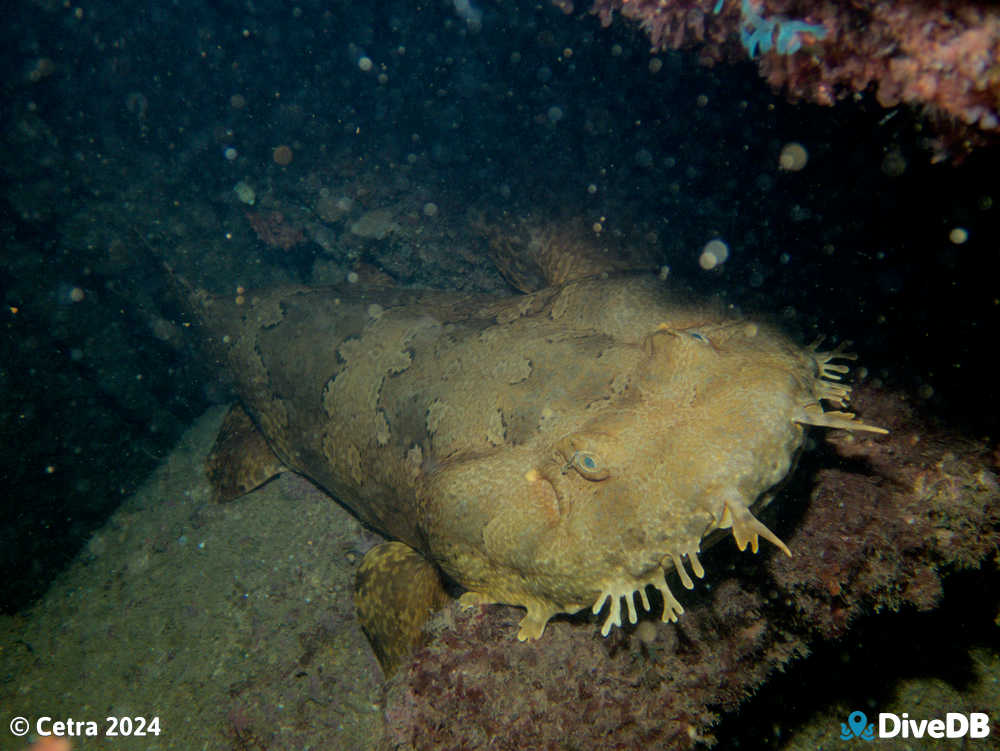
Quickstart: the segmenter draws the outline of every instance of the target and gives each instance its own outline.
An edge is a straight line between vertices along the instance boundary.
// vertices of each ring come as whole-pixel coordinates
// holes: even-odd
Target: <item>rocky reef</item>
[[[749,57],[757,61],[761,75],[775,88],[795,98],[826,105],[870,91],[881,107],[893,108],[903,104],[920,107],[938,136],[928,143],[940,158],[962,156],[974,147],[995,142],[1000,125],[997,97],[999,78],[996,69],[1000,13],[994,5],[967,0],[929,0],[921,3],[902,0],[837,0],[823,3],[806,0],[670,0],[595,0],[588,8],[607,26],[617,14],[637,24],[649,37],[654,51],[697,46],[702,61],[709,64]],[[566,12],[574,7],[570,0],[552,0]]]

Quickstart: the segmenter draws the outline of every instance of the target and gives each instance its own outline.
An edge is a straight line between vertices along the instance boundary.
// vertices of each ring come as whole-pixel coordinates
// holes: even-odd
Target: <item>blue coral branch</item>
[[[750,0],[741,0],[740,40],[752,60],[758,53],[765,54],[773,48],[780,54],[785,55],[794,54],[802,47],[802,34],[810,34],[818,39],[824,39],[828,30],[821,24],[810,24],[803,21],[789,19],[782,16],[765,17],[754,8]],[[724,4],[725,0],[717,0],[712,13],[719,14]]]

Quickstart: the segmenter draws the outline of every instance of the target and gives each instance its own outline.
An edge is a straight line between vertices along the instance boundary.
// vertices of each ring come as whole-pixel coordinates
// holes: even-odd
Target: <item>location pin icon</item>
[[[867,720],[866,715],[860,711],[853,711],[848,718],[848,723],[856,738],[857,737],[861,737],[863,732],[864,732]]]

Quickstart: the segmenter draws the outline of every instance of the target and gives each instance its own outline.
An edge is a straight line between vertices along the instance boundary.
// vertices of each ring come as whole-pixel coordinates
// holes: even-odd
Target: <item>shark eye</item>
[[[601,460],[594,454],[584,451],[575,451],[568,464],[572,466],[586,479],[594,481],[606,479],[610,473]]]

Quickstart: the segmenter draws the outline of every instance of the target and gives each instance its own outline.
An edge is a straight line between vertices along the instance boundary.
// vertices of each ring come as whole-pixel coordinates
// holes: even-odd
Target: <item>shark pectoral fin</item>
[[[206,461],[206,474],[212,487],[214,500],[221,502],[234,500],[254,490],[285,470],[284,466],[271,449],[264,438],[242,406],[235,404],[224,419],[218,435]]]
[[[366,553],[357,572],[354,600],[359,620],[387,679],[391,676],[412,650],[422,645],[425,639],[423,628],[430,616],[445,605],[449,599],[437,568],[412,548],[400,542],[391,541],[377,545]]]

